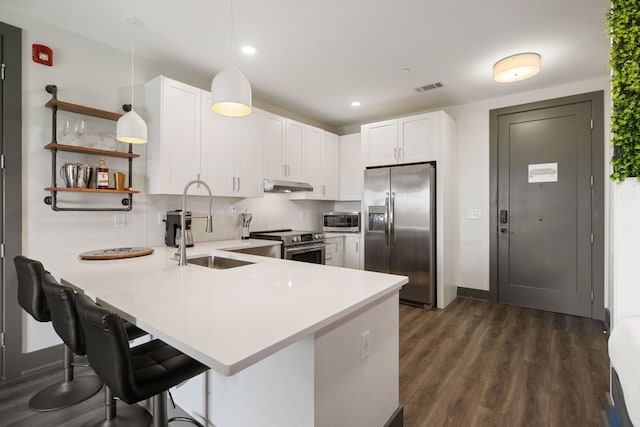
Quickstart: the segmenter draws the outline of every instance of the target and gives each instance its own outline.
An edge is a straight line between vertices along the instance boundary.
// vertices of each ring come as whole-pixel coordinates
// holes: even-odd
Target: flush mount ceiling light
[[[134,32],[136,26],[142,26],[142,22],[134,17],[125,17],[125,21],[131,24],[131,103],[128,112],[119,118],[116,125],[116,140],[123,142],[134,144],[143,144],[147,142],[147,126],[144,120],[133,110],[134,94],[134,87],[133,83],[134,75]]]
[[[540,62],[541,58],[539,54],[535,53],[522,53],[503,58],[494,65],[494,77],[495,81],[504,83],[513,82],[524,80],[534,76],[540,71]]]
[[[361,106],[361,102],[359,101],[354,101],[352,102],[351,103],[351,107],[359,107]]]
[[[247,79],[233,64],[233,0],[230,1],[231,17],[231,40],[230,59],[231,65],[227,67],[217,74],[212,81],[211,88],[212,103],[211,107],[212,111],[225,116],[229,116],[238,117],[250,114],[252,109],[252,96],[250,83]]]

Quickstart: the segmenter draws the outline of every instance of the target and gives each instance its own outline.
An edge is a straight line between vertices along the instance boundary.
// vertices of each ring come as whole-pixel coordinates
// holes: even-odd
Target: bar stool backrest
[[[50,312],[48,308],[46,298],[43,292],[41,285],[44,275],[46,271],[43,266],[39,261],[20,255],[14,258],[14,262],[17,274],[18,284],[18,301],[21,307],[31,315],[36,320],[40,322],[47,322],[51,320]]]
[[[84,334],[79,320],[75,302],[76,298],[76,293],[69,287],[61,284],[49,273],[45,273],[42,283],[42,288],[45,295],[50,313],[53,326],[57,334],[75,355],[86,355]]]
[[[85,337],[87,357],[91,366],[97,374],[112,391],[114,395],[128,403],[136,403],[139,392],[134,380],[133,367],[127,334],[120,316],[97,305],[91,299],[84,295],[78,294],[76,298],[77,310]]]

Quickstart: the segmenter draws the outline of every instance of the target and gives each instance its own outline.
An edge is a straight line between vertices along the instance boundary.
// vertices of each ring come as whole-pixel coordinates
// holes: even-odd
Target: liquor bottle
[[[96,188],[101,189],[105,189],[109,188],[109,169],[106,167],[104,158],[100,158],[100,166],[96,168]]]

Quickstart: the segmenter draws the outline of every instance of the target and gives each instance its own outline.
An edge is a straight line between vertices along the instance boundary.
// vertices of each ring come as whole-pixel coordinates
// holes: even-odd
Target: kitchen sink
[[[226,269],[238,267],[246,265],[253,264],[253,262],[246,261],[223,257],[210,255],[187,259],[188,263],[215,269]]]

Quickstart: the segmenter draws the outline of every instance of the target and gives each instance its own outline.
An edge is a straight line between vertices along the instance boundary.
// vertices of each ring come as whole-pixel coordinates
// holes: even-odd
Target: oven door
[[[323,243],[312,244],[286,247],[283,248],[284,252],[283,257],[284,259],[319,264],[325,264],[325,252],[326,244]]]

